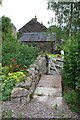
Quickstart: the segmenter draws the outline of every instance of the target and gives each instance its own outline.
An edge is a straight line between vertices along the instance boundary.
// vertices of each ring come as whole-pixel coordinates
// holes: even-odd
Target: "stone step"
[[[39,101],[42,102],[46,102],[47,101],[49,97],[47,96],[40,96],[34,95],[33,98],[35,98]]]
[[[46,101],[49,107],[53,108],[55,106],[57,109],[61,104],[62,106],[63,100],[63,98],[61,97],[56,97],[50,96],[52,97],[48,97],[50,98]]]
[[[62,96],[62,92],[61,94],[62,90],[61,88],[55,88],[43,87],[37,87],[34,93],[34,95],[39,96],[50,96],[61,97]]]
[[[46,96],[40,96],[34,95],[33,98],[36,98],[39,102],[43,102],[49,106],[51,108],[53,108],[55,106],[59,107],[62,103],[63,101],[62,96],[58,97],[54,96],[50,96],[44,95]]]
[[[44,87],[42,86],[46,87],[50,87],[55,88],[53,87],[62,88],[61,83],[61,76],[57,74],[53,74],[55,75],[42,75],[42,76],[39,82],[38,87],[41,87],[39,86]]]

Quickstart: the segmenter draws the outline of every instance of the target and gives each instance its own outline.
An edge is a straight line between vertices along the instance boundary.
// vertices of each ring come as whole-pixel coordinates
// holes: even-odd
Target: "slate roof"
[[[24,32],[45,32],[47,29],[43,24],[38,22],[37,19],[38,18],[34,18],[31,20],[21,28],[17,31],[19,31],[19,36],[21,37]]]
[[[23,35],[21,36],[19,41],[23,42],[27,42],[28,40],[28,42],[33,41],[55,41],[56,39],[55,34],[54,32],[51,36],[50,34],[46,35],[46,33],[40,32],[29,32],[27,33],[23,33]]]
[[[38,22],[37,19],[38,18],[34,18],[31,20],[21,28],[18,30],[20,32],[24,30],[26,30],[26,32],[42,32],[48,29],[43,25],[43,24]]]

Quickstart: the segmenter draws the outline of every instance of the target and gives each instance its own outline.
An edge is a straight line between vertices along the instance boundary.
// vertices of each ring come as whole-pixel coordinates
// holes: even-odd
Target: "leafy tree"
[[[63,44],[64,46],[65,42],[64,40],[67,40],[67,32],[65,28],[64,29],[58,26],[54,25],[53,25],[51,26],[47,29],[47,32],[51,34],[53,33],[56,33],[56,39],[55,44],[56,42],[55,46],[56,44],[55,49],[63,49]]]
[[[0,17],[0,32],[2,32],[2,19]]]
[[[79,75],[80,71],[80,58],[79,60],[80,56],[80,53],[79,55],[80,51],[80,43],[78,38],[77,40],[74,36],[71,40],[68,40],[66,45],[64,49],[66,52],[66,54],[64,58],[64,64],[65,78],[63,82],[65,83],[63,84],[65,84],[71,88],[75,89],[80,90],[80,73]]]
[[[58,25],[62,27],[65,26],[68,32],[68,36],[72,36],[72,32],[78,32],[79,30],[80,22],[79,21],[80,11],[79,13],[80,7],[80,2],[59,2],[57,3],[53,1],[55,0],[48,0],[48,9],[53,10],[51,11],[55,11],[56,19],[57,19]]]
[[[11,64],[10,59],[10,58],[14,58],[16,61],[18,65],[25,65],[29,67],[29,66],[35,59],[39,53],[39,50],[38,49],[33,47],[29,47],[25,44],[22,44],[18,42],[17,38],[15,38],[15,37],[12,33],[12,24],[10,18],[3,16],[2,19],[2,23],[3,21],[2,26],[2,31],[3,29],[2,34],[3,39],[2,50],[2,62],[3,66],[8,65],[10,65]]]
[[[7,39],[5,38],[12,35],[12,26],[11,19],[8,17],[2,16],[1,20],[2,18],[2,36],[3,40]]]
[[[0,6],[2,4],[2,0],[0,0]]]
[[[2,19],[0,17],[0,64],[2,61],[2,56],[1,58],[2,54]]]
[[[2,31],[6,34],[8,34],[12,32],[12,26],[11,19],[8,17],[2,16]]]

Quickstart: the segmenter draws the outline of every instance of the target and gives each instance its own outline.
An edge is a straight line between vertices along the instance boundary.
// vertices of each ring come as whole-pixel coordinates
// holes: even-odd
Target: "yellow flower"
[[[9,72],[8,75],[11,76],[13,74]]]
[[[18,80],[17,78],[17,82],[20,82],[19,78]]]

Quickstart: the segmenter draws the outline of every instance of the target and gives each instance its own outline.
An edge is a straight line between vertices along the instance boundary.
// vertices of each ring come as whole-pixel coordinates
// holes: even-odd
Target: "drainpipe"
[[[55,43],[56,42],[52,41],[52,49],[51,53],[54,54],[55,54]]]

